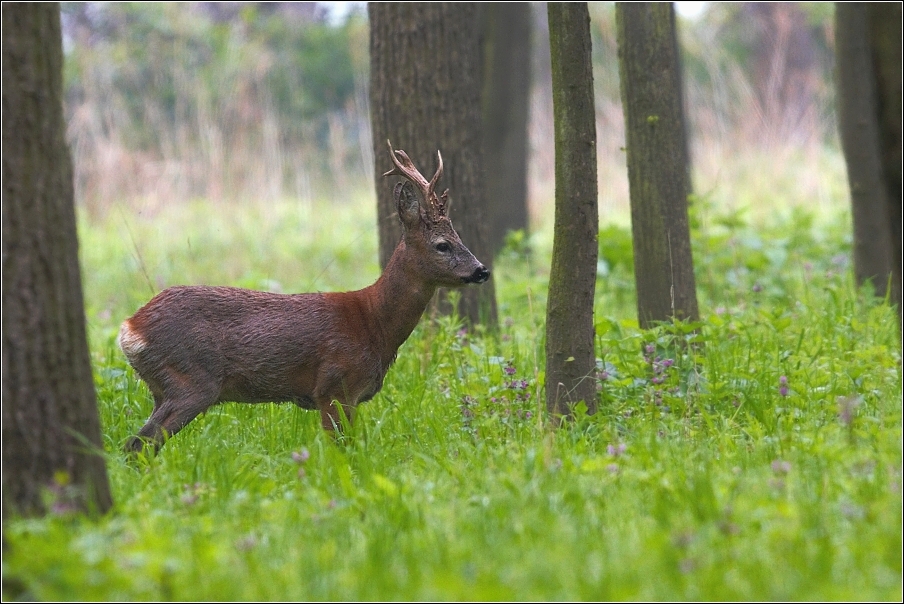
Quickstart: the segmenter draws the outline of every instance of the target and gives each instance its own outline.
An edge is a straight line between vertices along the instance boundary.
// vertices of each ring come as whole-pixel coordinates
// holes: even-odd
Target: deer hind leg
[[[205,411],[217,402],[217,393],[211,390],[184,392],[174,396],[155,396],[155,406],[151,415],[145,424],[134,437],[130,438],[125,447],[127,452],[136,453],[143,451],[146,445],[152,447],[154,454],[160,449],[168,438],[173,436],[201,413]]]

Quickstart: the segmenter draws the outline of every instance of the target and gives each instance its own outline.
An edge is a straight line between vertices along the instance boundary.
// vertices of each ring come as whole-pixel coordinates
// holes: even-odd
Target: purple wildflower
[[[771,467],[773,471],[778,475],[784,475],[790,472],[791,468],[791,462],[776,459],[771,463]]]
[[[73,502],[57,500],[52,503],[51,509],[51,513],[58,516],[63,516],[75,513],[78,509]]]
[[[514,375],[516,372],[516,368],[511,365],[507,365],[504,369],[505,374],[508,375]]]
[[[789,395],[788,381],[786,376],[782,375],[779,379],[780,389],[779,387],[779,392],[782,397],[785,397]]]
[[[852,425],[857,407],[858,407],[861,401],[860,397],[854,396],[849,397],[840,397],[838,400],[838,411],[839,419],[844,426],[849,427]]]

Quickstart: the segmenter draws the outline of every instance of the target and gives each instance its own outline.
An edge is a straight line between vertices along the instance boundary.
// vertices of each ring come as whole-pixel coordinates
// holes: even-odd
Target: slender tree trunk
[[[595,113],[591,55],[590,20],[586,3],[548,3],[555,130],[555,212],[554,240],[547,309],[546,344],[546,401],[550,413],[569,415],[575,402],[584,401],[590,413],[596,412],[597,403],[593,311],[598,252],[597,171]]]
[[[902,280],[901,276],[902,262],[902,5],[896,2],[886,3],[868,3],[869,22],[873,67],[876,85],[876,97],[879,120],[879,134],[890,229],[892,284],[891,301],[898,306],[899,328],[902,320]]]
[[[654,323],[673,319],[697,320],[698,314],[687,211],[687,196],[689,192],[687,147],[682,107],[675,27],[674,10],[671,3],[616,3],[616,17],[622,97],[626,127],[626,143],[639,321],[642,328],[650,328]]]
[[[450,215],[464,243],[482,263],[490,268],[493,257],[487,243],[483,177],[481,118],[482,55],[477,3],[369,3],[371,74],[370,94],[379,226],[380,261],[384,268],[402,235],[392,194],[394,182],[380,176],[392,167],[386,144],[388,138],[396,149],[405,149],[422,173],[432,175],[436,167],[436,152],[441,149],[446,174],[437,189],[450,188]],[[493,280],[481,286],[463,289],[458,313],[472,323],[497,321]]]
[[[876,296],[885,296],[891,271],[892,245],[888,220],[888,198],[883,175],[875,81],[870,52],[867,6],[863,3],[836,3],[836,23],[837,87],[839,130],[846,161],[851,200],[854,238],[854,261],[855,275],[858,285],[871,280]]]
[[[528,126],[531,77],[531,19],[530,4],[522,2],[482,3],[482,11],[484,38],[483,119],[485,183],[489,227],[488,234],[490,249],[495,254],[502,248],[508,231],[527,230],[529,226],[527,198]]]
[[[59,4],[4,3],[2,25],[2,148],[3,180],[2,232],[3,333],[2,338],[2,456],[3,515],[44,513],[46,489],[56,497],[53,505],[105,512],[111,505],[86,335],[78,257],[71,163],[65,140],[65,125],[62,109],[62,55]]]

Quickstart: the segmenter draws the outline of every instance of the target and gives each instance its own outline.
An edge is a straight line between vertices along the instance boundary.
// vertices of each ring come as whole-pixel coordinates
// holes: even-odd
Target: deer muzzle
[[[471,275],[462,279],[464,283],[473,283],[478,284],[486,282],[489,278],[491,273],[484,265],[479,265]]]

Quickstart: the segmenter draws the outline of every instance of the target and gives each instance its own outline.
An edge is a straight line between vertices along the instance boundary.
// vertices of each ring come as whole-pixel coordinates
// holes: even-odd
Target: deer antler
[[[423,197],[421,204],[434,219],[446,216],[447,195],[448,190],[439,198],[435,192],[435,187],[443,174],[443,163],[441,153],[437,150],[438,162],[438,167],[432,179],[428,182],[415,166],[412,161],[404,150],[393,150],[390,140],[386,140],[394,166],[391,170],[383,174],[383,176],[398,175],[407,179],[419,189]]]

